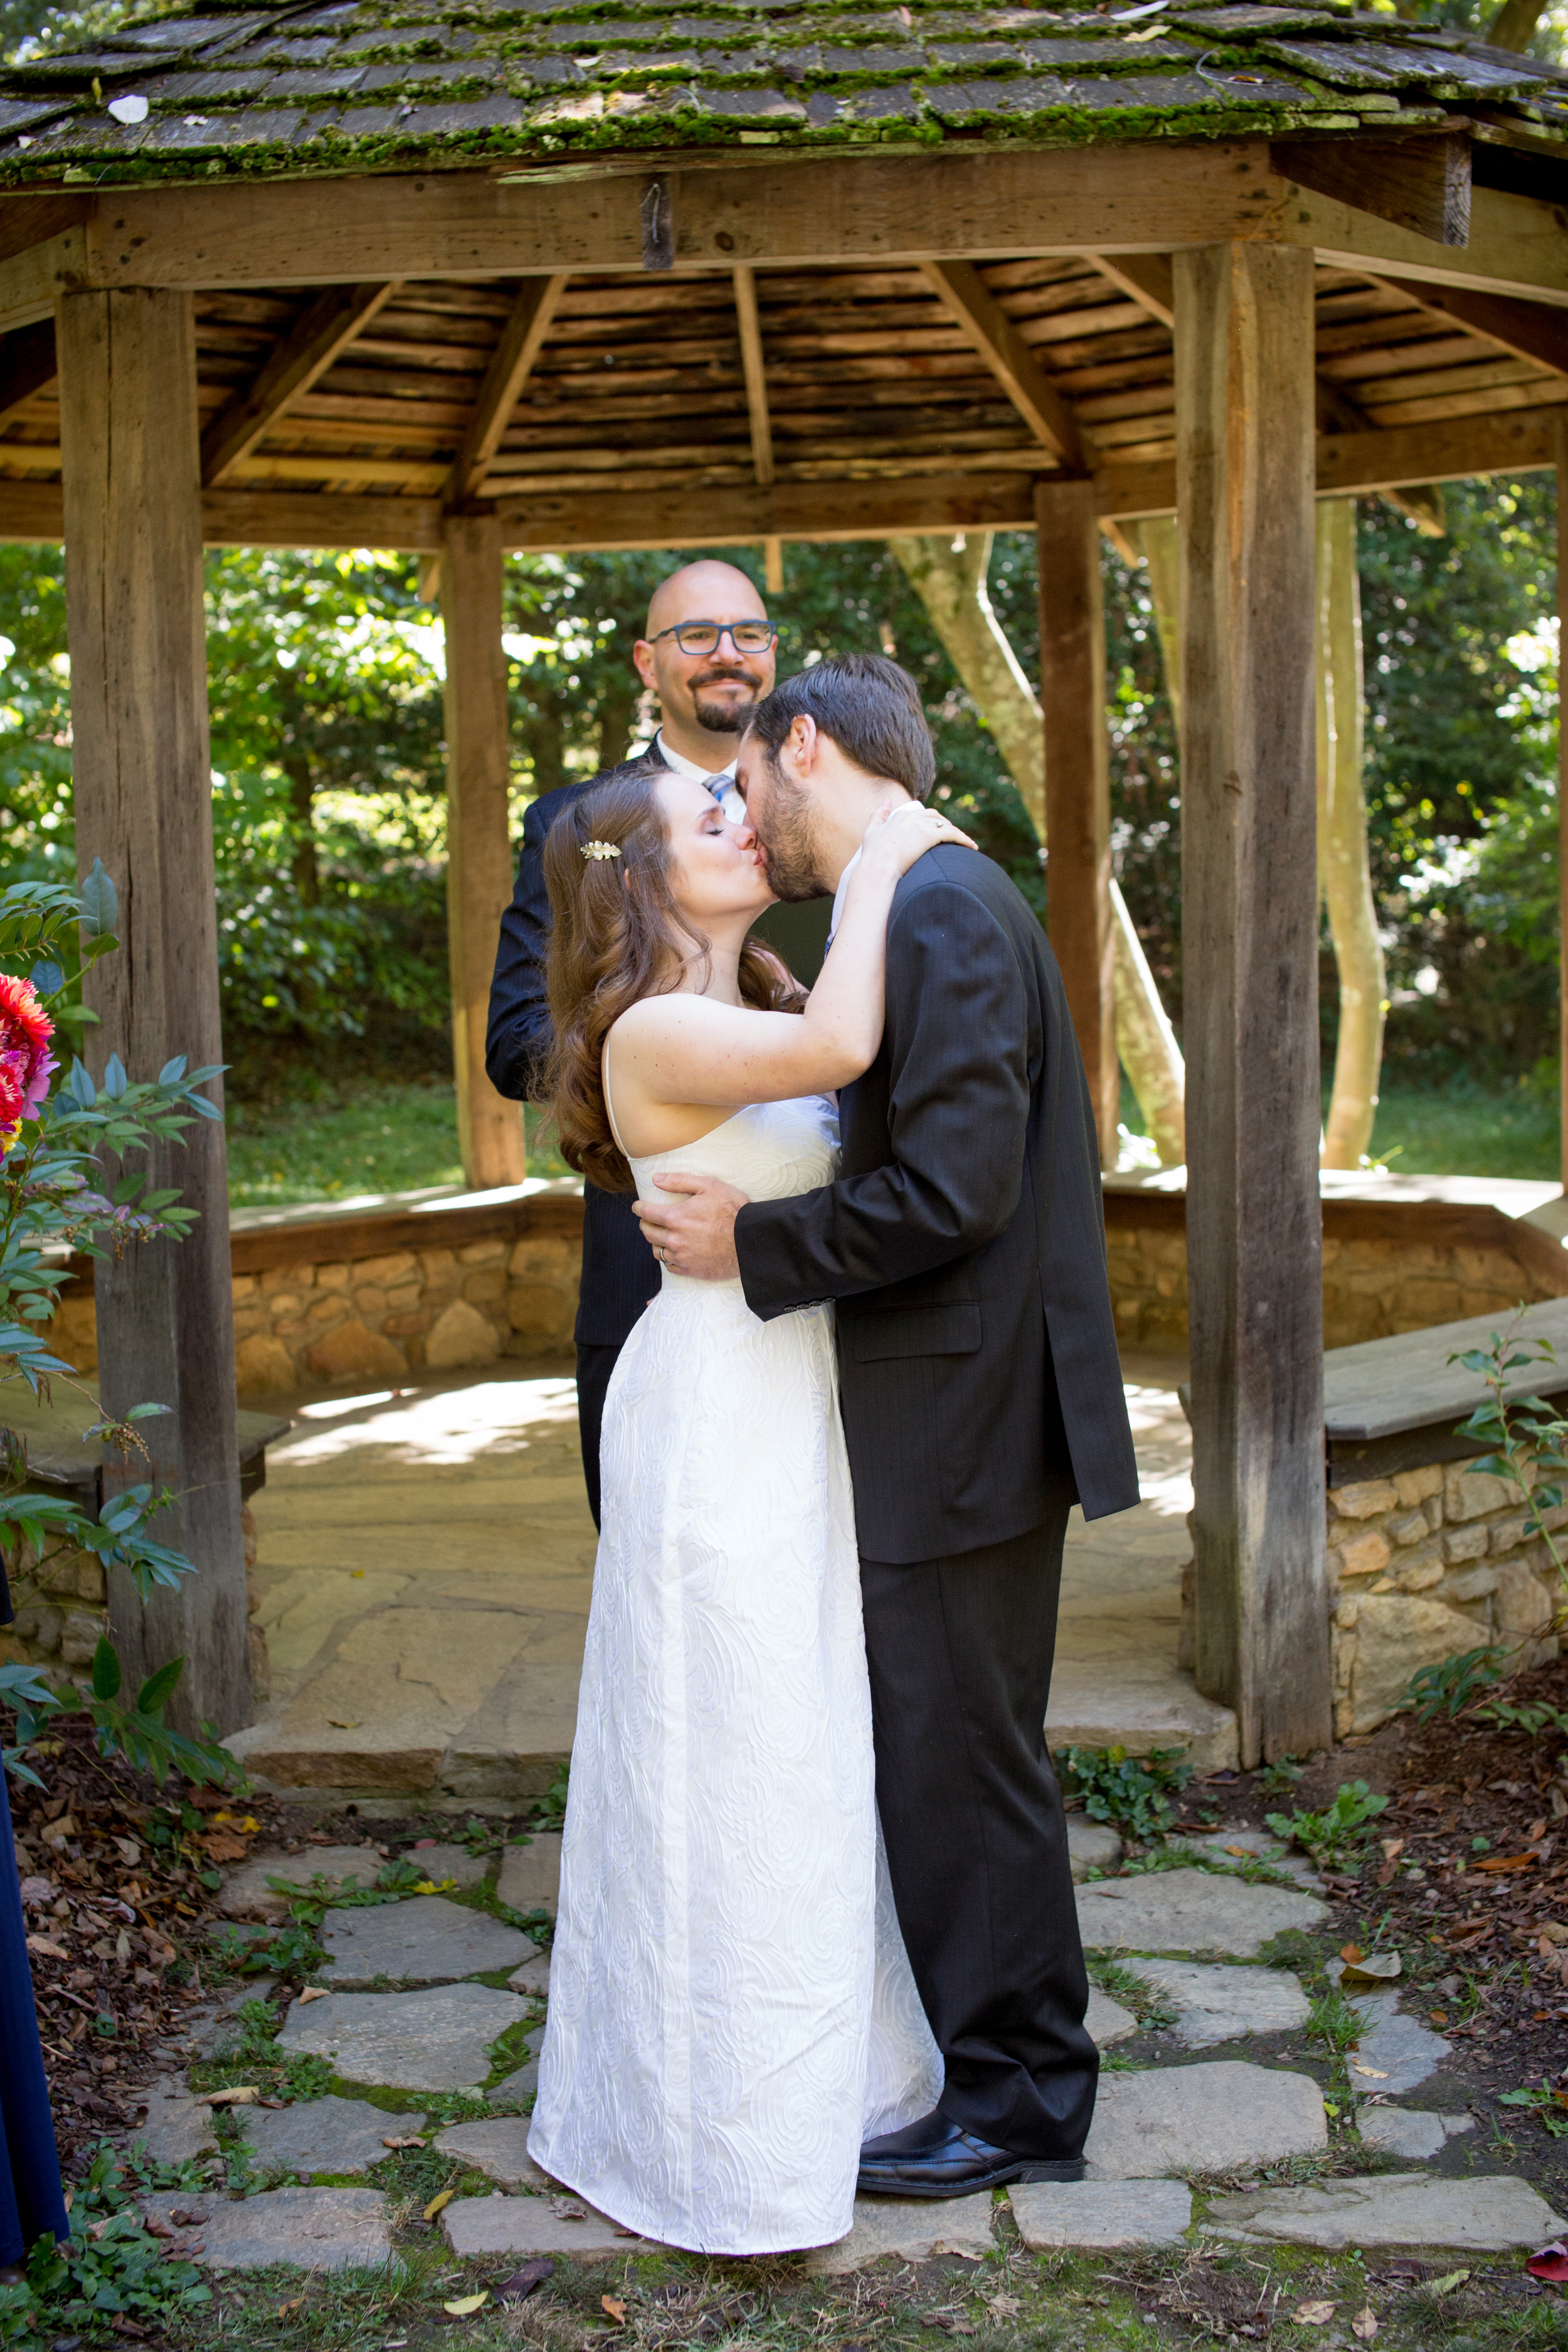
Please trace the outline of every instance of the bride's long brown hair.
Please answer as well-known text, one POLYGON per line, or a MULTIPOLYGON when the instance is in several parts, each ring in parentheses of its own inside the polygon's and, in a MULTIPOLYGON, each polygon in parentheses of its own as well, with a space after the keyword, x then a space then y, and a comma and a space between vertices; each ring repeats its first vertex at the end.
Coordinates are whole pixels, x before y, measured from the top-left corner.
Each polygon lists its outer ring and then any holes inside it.
MULTIPOLYGON (((563 811, 547 835, 543 862, 554 924, 547 968, 548 999, 556 1041, 550 1076, 553 1111, 564 1160, 603 1190, 634 1192, 633 1174, 611 1131, 602 1082, 603 1048, 608 1030, 626 1007, 650 994, 672 992, 693 948, 705 954, 710 943, 682 919, 673 901, 669 835, 655 788, 670 772, 658 761, 641 758, 615 769, 563 811), (582 854, 588 843, 611 844, 621 855, 593 859, 582 854)), ((758 1009, 796 1011, 802 999, 798 985, 775 959, 749 941, 741 952, 738 982, 743 1001, 758 1009)))

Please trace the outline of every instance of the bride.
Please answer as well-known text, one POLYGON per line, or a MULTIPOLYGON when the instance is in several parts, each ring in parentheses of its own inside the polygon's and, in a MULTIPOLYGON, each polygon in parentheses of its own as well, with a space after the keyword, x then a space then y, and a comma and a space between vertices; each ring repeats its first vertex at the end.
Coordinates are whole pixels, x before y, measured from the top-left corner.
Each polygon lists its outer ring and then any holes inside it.
MULTIPOLYGON (((634 2232, 707 2254, 763 2253, 829 2243, 850 2230, 860 2142, 932 2109, 943 2073, 905 1957, 879 1850, 853 1503, 838 1412, 831 1306, 759 1321, 734 1283, 702 1283, 668 1273, 621 1354, 606 1399, 602 1450, 604 1507, 572 1767, 549 2011, 528 2148, 540 2166, 634 2232)), ((654 1172, 683 1168, 721 1176, 758 1200, 811 1191, 835 1175, 837 1123, 830 1092, 868 1069, 881 1040, 887 920, 895 884, 927 849, 968 838, 918 803, 881 811, 868 828, 826 964, 808 997, 745 935, 773 897, 752 829, 729 822, 704 785, 636 761, 574 802, 552 828, 544 856, 554 924, 548 982, 557 1043, 553 1100, 567 1159, 602 1186, 651 1195, 654 1172)))

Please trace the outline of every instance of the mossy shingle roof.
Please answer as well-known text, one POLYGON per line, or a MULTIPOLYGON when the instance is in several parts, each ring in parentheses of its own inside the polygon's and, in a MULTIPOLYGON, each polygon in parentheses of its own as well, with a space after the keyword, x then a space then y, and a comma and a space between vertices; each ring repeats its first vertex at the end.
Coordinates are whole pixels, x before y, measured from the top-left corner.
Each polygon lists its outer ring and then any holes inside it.
POLYGON ((1568 134, 1568 72, 1381 13, 1248 1, 1188 7, 1174 0, 1093 9, 910 5, 856 12, 816 0, 709 0, 702 7, 553 5, 547 0, 465 0, 442 9, 422 0, 308 4, 153 16, 120 28, 101 50, 30 58, 0 71, 0 177, 115 181, 415 167, 509 155, 548 161, 580 153, 721 146, 940 145, 1012 138, 1055 143, 1415 126, 1482 106, 1568 134))

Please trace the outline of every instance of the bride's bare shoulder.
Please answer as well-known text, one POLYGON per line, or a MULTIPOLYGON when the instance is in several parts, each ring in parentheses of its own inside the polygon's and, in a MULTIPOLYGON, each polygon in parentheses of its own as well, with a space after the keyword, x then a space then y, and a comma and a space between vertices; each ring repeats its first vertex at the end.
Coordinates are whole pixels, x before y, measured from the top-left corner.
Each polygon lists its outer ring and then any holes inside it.
POLYGON ((655 1043, 675 1035, 687 1035, 705 1026, 713 1026, 715 1015, 722 1016, 733 1010, 685 991, 646 996, 626 1009, 611 1026, 606 1036, 631 1047, 655 1043))

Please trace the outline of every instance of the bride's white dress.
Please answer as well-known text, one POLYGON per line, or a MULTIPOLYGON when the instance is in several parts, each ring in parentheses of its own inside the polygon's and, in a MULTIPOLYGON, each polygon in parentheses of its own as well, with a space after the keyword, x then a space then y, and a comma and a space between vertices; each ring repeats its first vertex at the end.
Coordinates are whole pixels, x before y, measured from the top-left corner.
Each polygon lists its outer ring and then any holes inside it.
MULTIPOLYGON (((621 1354, 606 1398, 602 1447, 603 1515, 573 1758, 548 2015, 529 2151, 541 2166, 630 2231, 704 2253, 758 2253, 830 2243, 849 2231, 861 2136, 899 2126, 936 2105, 943 2071, 910 1972, 880 1855, 852 1496, 838 1417, 832 1308, 825 1305, 760 1322, 736 1282, 702 1283, 668 1272, 621 1354)), ((726 1179, 755 1200, 807 1192, 836 1173, 837 1120, 830 1102, 811 1098, 745 1108, 694 1145, 630 1162, 641 1193, 657 1198, 653 1171, 685 1169, 726 1179)))

